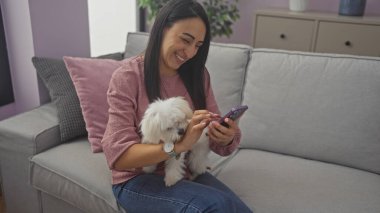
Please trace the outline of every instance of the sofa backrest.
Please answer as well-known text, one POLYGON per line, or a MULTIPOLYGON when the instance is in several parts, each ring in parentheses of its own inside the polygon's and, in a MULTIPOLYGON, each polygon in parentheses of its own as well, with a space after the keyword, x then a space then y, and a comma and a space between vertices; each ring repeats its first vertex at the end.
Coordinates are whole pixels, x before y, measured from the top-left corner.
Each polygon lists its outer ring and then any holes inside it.
POLYGON ((148 42, 149 36, 149 34, 148 33, 140 32, 129 32, 127 35, 126 47, 125 50, 124 54, 124 58, 128 58, 134 56, 135 56, 143 52, 146 48, 148 42))
POLYGON ((241 147, 257 149, 280 153, 333 163, 374 172, 380 174, 380 58, 297 52, 263 49, 255 49, 252 53, 248 68, 242 102, 250 107, 240 122, 243 134, 241 147))
MULTIPOLYGON (((221 112, 223 113, 227 112, 230 108, 241 104, 242 98, 242 89, 248 63, 252 49, 251 46, 235 44, 225 44, 212 42, 210 47, 209 54, 206 65, 211 77, 211 82, 216 99, 221 112)), ((126 48, 124 56, 126 58, 142 53, 145 49, 148 41, 149 33, 133 32, 128 34, 126 48)))

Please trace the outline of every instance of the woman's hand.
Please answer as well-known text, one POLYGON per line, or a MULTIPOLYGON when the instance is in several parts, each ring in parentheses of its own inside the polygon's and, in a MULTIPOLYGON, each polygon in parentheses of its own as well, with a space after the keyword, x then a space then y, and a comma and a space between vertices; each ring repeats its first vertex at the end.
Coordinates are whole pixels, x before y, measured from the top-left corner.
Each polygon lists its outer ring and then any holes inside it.
POLYGON ((208 136, 214 141, 222 146, 225 146, 229 144, 233 141, 236 131, 237 133, 238 128, 237 123, 229 118, 225 118, 225 122, 230 126, 226 127, 222 125, 217 121, 212 121, 209 126, 208 136))
POLYGON ((198 110, 194 111, 192 119, 190 121, 185 134, 182 138, 176 145, 176 153, 183 152, 190 150, 191 150, 192 146, 198 141, 203 131, 209 124, 213 118, 214 114, 206 110, 198 110))

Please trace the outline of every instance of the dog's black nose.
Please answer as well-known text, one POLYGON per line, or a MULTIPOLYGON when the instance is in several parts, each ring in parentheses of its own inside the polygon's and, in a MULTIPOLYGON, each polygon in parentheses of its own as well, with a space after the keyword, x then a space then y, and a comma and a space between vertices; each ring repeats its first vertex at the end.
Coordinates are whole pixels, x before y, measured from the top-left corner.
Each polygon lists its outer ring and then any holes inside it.
POLYGON ((185 129, 181 128, 179 129, 178 130, 178 134, 180 135, 184 135, 185 131, 185 129))

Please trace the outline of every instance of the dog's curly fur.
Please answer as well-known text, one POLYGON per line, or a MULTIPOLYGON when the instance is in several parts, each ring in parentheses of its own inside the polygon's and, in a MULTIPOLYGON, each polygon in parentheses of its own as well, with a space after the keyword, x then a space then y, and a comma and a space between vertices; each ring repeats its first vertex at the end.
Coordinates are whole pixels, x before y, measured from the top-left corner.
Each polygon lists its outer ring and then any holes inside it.
MULTIPOLYGON (((164 100, 159 99, 149 105, 140 124, 140 129, 143 137, 142 139, 142 143, 149 144, 159 144, 160 142, 169 143, 176 143, 182 136, 185 132, 189 121, 192 117, 193 113, 187 101, 182 97, 175 97, 164 100)), ((208 140, 204 132, 200 139, 193 147, 189 156, 189 167, 192 173, 192 179, 201 174, 207 171, 208 161, 207 155, 210 150, 208 140)), ((180 153, 178 157, 168 159, 165 163, 165 178, 164 178, 166 186, 172 186, 184 177, 185 171, 185 153, 180 153)), ((155 171, 156 165, 143 167, 143 171, 147 173, 151 173, 155 171)))

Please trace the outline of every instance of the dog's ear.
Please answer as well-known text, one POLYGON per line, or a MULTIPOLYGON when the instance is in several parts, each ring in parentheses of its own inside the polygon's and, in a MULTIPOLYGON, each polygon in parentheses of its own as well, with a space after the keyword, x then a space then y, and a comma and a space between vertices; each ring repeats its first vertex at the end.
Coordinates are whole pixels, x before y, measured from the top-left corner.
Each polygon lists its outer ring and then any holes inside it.
POLYGON ((141 122, 141 132, 144 138, 144 140, 148 141, 151 143, 157 143, 160 141, 161 137, 161 121, 160 117, 158 113, 154 113, 149 116, 144 116, 143 120, 141 122))
POLYGON ((185 114, 186 112, 186 117, 187 119, 191 119, 193 115, 193 112, 189 107, 188 110, 186 110, 185 114))
POLYGON ((180 97, 179 102, 181 106, 182 111, 185 113, 187 119, 191 119, 193 115, 193 111, 192 111, 188 102, 182 97, 180 97))

